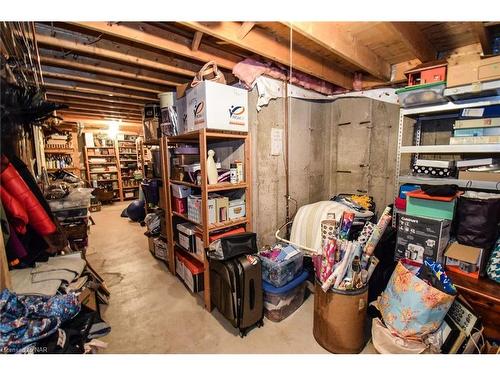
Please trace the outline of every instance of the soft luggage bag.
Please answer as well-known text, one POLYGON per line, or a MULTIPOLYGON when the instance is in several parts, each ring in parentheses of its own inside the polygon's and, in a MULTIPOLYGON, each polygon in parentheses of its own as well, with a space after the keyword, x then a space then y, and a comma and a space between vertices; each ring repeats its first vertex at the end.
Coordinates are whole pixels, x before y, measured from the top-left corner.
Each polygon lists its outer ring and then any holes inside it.
POLYGON ((260 259, 256 256, 248 255, 244 255, 237 258, 223 261, 219 260, 210 260, 211 286, 211 294, 212 302, 224 317, 229 320, 234 327, 239 329, 241 338, 245 336, 248 329, 254 325, 263 326, 263 300, 261 268, 261 264, 260 259))

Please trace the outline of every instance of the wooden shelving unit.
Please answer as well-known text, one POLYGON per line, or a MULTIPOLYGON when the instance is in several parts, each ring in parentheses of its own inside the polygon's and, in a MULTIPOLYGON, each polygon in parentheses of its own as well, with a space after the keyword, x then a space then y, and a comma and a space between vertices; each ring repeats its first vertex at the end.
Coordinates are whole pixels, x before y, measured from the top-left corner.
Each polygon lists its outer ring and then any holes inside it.
POLYGON ((136 137, 127 139, 119 140, 115 141, 116 152, 118 156, 120 169, 120 187, 122 200, 137 199, 139 195, 140 181, 134 180, 133 173, 139 166, 139 161, 138 150, 136 142, 136 137), (132 196, 126 197, 126 193, 130 193, 130 191, 136 191, 132 196), (128 163, 134 163, 136 168, 128 167, 128 163), (132 183, 133 185, 128 185, 132 183))
POLYGON ((115 199, 122 201, 123 199, 120 182, 121 182, 121 175, 116 151, 114 147, 107 146, 101 147, 91 147, 85 146, 84 151, 85 163, 87 175, 87 180, 92 184, 93 182, 92 175, 112 174, 117 176, 118 178, 97 180, 97 186, 109 189, 110 185, 111 185, 113 191, 117 192, 115 199), (102 167, 107 169, 111 166, 115 166, 116 170, 96 171, 91 168, 102 167), (108 161, 100 163, 90 162, 96 158, 104 158, 108 161), (113 182, 117 182, 117 185, 113 185, 113 182), (106 183, 106 187, 102 185, 106 183), (105 152, 104 155, 100 153, 105 152))
POLYGON ((61 170, 72 172, 79 176, 80 166, 80 161, 78 149, 77 134, 76 132, 70 132, 72 137, 71 141, 67 145, 72 147, 50 147, 48 144, 44 143, 43 151, 45 155, 45 165, 47 172, 55 172, 61 170), (67 165, 62 168, 57 168, 50 162, 50 158, 67 158, 68 156, 71 157, 71 165, 67 165))
POLYGON ((209 263, 206 255, 206 250, 209 245, 209 234, 214 231, 244 225, 247 231, 252 231, 252 203, 251 170, 250 135, 246 133, 220 132, 211 131, 206 129, 201 130, 171 137, 165 137, 161 139, 162 160, 166 161, 163 165, 163 180, 169 182, 163 184, 163 192, 166 202, 166 211, 165 216, 167 227, 167 240, 170 271, 175 275, 175 251, 181 251, 204 264, 204 303, 207 310, 211 311, 209 263), (206 161, 208 149, 213 148, 217 151, 219 147, 228 148, 237 148, 243 150, 244 172, 244 182, 236 184, 224 183, 209 185, 207 180, 206 161), (245 199, 246 217, 209 225, 208 220, 208 211, 207 202, 209 193, 229 191, 238 189, 245 191, 245 199), (170 179, 172 167, 170 149, 185 143, 199 145, 199 156, 201 171, 201 186, 190 182, 170 179), (201 213, 201 224, 188 218, 187 214, 182 214, 173 210, 171 188, 172 183, 190 187, 202 198, 201 213), (180 246, 176 241, 174 225, 180 222, 190 222, 197 226, 196 230, 202 237, 205 250, 201 255, 188 252, 180 246), (226 142, 228 146, 220 146, 226 142))

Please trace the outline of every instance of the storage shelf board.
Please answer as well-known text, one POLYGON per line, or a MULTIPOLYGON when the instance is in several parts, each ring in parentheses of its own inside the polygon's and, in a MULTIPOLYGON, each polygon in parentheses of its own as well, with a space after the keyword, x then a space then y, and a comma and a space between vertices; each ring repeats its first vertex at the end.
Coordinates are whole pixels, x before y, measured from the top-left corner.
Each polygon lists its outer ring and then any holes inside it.
POLYGON ((230 228, 230 227, 243 224, 248 224, 248 220, 245 216, 245 218, 234 220, 227 221, 219 223, 216 223, 208 226, 208 231, 211 232, 222 229, 230 228))
MULTIPOLYGON (((177 212, 173 210, 172 211, 172 215, 179 217, 194 224, 198 226, 200 226, 201 224, 189 218, 188 217, 188 216, 177 212)), ((201 232, 200 228, 199 227, 196 229, 200 232, 201 232)))
POLYGON ((79 170, 79 168, 77 167, 66 167, 62 168, 47 168, 47 172, 52 172, 60 170, 79 170))
POLYGON ((444 153, 448 154, 461 153, 500 153, 500 144, 471 144, 469 145, 439 145, 417 146, 403 146, 399 149, 401 153, 444 153))
POLYGON ((413 108, 401 108, 401 114, 405 116, 412 116, 421 114, 432 113, 445 112, 468 108, 480 107, 493 105, 500 104, 500 96, 493 97, 483 98, 460 101, 460 103, 449 102, 445 104, 437 105, 425 106, 413 108))
MULTIPOLYGON (((226 132, 220 131, 214 132, 216 131, 207 131, 206 134, 207 139, 225 139, 229 138, 236 139, 245 139, 249 133, 226 132)), ((189 142, 198 141, 200 132, 199 130, 196 131, 188 132, 180 135, 167 137, 167 141, 170 143, 177 143, 187 141, 189 142)))
POLYGON ((184 253, 201 262, 202 263, 204 263, 204 259, 200 256, 198 254, 194 253, 188 251, 183 247, 176 241, 174 241, 174 245, 180 250, 184 253))
POLYGON ((201 186, 196 184, 182 181, 171 179, 170 178, 170 183, 173 184, 182 185, 190 187, 199 188, 201 189, 201 186))
POLYGON ((72 149, 46 149, 45 148, 44 153, 53 154, 73 154, 74 152, 74 150, 72 149))
POLYGON ((489 190, 497 190, 500 183, 489 181, 468 180, 464 180, 449 178, 433 178, 429 177, 407 176, 399 176, 399 182, 404 183, 426 184, 433 185, 453 184, 457 185, 462 188, 486 189, 489 190))
POLYGON ((118 171, 117 170, 113 171, 94 171, 90 170, 90 174, 105 174, 118 173, 118 171))
POLYGON ((445 89, 443 93, 446 96, 451 97, 463 95, 473 95, 479 92, 486 92, 494 90, 497 90, 496 95, 499 95, 500 85, 500 80, 496 80, 492 81, 482 82, 478 84, 469 84, 445 89))
POLYGON ((215 192, 228 190, 243 189, 248 187, 249 186, 245 183, 241 183, 235 184, 229 182, 225 183, 222 183, 210 185, 207 185, 207 191, 210 192, 215 192))
POLYGON ((123 187, 123 190, 134 190, 139 188, 139 186, 135 186, 131 187, 123 187))
POLYGON ((107 182, 111 182, 118 181, 118 179, 107 179, 105 180, 94 180, 92 181, 97 181, 97 183, 107 182))

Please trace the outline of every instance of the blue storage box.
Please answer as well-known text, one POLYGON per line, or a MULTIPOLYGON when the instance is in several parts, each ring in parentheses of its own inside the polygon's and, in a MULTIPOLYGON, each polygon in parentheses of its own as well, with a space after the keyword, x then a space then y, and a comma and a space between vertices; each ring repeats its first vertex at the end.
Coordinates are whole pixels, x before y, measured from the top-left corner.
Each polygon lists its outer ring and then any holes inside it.
POLYGON ((306 282, 309 275, 305 269, 302 273, 286 285, 278 288, 264 281, 263 284, 265 317, 272 321, 278 322, 286 318, 299 308, 302 304, 304 299, 306 282))

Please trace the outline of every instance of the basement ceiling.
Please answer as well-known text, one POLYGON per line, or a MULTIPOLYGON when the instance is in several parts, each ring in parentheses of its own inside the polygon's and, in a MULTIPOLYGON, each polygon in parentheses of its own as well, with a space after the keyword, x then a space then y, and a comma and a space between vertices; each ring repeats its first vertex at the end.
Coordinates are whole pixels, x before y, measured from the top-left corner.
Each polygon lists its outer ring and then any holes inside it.
POLYGON ((175 90, 176 86, 190 81, 206 61, 215 60, 230 83, 237 80, 230 72, 235 64, 247 57, 256 56, 286 65, 290 64, 290 42, 293 44, 292 62, 294 70, 298 70, 347 89, 352 89, 353 72, 362 72, 365 87, 390 83, 391 65, 412 61, 423 62, 435 59, 440 52, 471 46, 479 50, 487 48, 488 24, 479 22, 320 22, 316 23, 246 22, 86 22, 56 23, 35 23, 36 37, 44 83, 49 100, 68 105, 69 109, 58 112, 66 121, 120 119, 128 124, 141 124, 144 103, 156 102, 158 93, 175 90))

